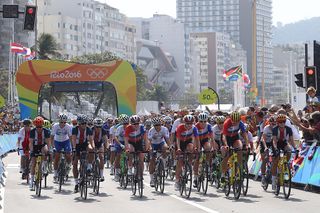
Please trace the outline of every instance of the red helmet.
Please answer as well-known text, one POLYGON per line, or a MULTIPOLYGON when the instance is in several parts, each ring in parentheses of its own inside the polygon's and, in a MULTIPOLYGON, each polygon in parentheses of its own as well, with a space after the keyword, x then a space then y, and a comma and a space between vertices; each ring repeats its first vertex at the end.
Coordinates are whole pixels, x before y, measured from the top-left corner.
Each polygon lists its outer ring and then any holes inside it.
POLYGON ((42 127, 44 123, 44 119, 40 116, 38 116, 33 120, 33 124, 37 127, 42 127))
POLYGON ((183 121, 186 123, 193 123, 194 121, 194 117, 191 115, 186 115, 183 117, 183 121))

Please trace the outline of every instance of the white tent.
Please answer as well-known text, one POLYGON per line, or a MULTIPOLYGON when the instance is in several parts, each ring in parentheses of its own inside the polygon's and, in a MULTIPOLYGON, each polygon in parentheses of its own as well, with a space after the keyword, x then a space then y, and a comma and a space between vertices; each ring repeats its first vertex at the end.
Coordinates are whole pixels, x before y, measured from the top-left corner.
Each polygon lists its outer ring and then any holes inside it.
MULTIPOLYGON (((218 109, 218 105, 216 104, 212 104, 210 105, 199 105, 196 110, 200 111, 204 111, 207 109, 205 108, 209 108, 212 111, 217 111, 218 109)), ((226 112, 232 111, 233 109, 233 105, 231 104, 220 104, 220 110, 226 112)))
POLYGON ((149 112, 144 108, 140 110, 140 111, 136 114, 140 116, 144 116, 147 115, 147 116, 150 115, 152 114, 149 112))

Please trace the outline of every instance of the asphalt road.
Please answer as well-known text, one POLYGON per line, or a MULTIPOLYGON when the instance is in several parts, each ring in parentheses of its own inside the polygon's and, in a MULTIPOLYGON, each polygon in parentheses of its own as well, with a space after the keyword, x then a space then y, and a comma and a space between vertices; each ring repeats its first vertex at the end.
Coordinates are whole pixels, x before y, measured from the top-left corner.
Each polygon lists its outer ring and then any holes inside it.
POLYGON ((189 199, 182 198, 174 188, 172 181, 167 181, 164 195, 159 193, 149 186, 149 175, 145 175, 145 185, 144 196, 140 198, 133 196, 130 187, 125 190, 119 188, 119 184, 112 180, 113 177, 109 175, 109 170, 105 171, 106 181, 102 183, 99 196, 92 194, 92 189, 89 188, 88 200, 83 200, 78 193, 73 193, 74 183, 73 179, 65 184, 61 193, 57 191, 58 185, 53 183, 52 179, 52 175, 49 176, 48 187, 42 191, 41 197, 35 196, 35 192, 29 191, 27 184, 20 177, 18 156, 14 153, 7 156, 4 160, 6 167, 7 174, 6 185, 4 193, 4 207, 0 210, 6 213, 21 212, 44 213, 98 212, 102 213, 107 212, 117 213, 118 212, 124 213, 147 212, 157 213, 164 212, 205 212, 211 213, 224 212, 257 212, 261 213, 280 212, 289 213, 298 212, 318 212, 320 207, 320 194, 318 194, 296 189, 292 189, 292 193, 289 200, 285 200, 282 193, 277 198, 270 190, 266 192, 262 189, 259 182, 251 180, 248 195, 235 201, 231 193, 228 199, 223 192, 210 186, 206 196, 193 190, 189 199))

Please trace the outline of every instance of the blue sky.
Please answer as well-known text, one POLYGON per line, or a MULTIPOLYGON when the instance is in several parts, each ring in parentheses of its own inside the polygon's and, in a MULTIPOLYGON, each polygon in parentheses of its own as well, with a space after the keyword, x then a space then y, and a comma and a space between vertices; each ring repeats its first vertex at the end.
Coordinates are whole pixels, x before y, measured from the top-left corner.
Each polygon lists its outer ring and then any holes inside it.
MULTIPOLYGON (((98 0, 101 2, 106 3, 114 7, 119 9, 121 13, 123 13, 130 17, 151 17, 155 13, 166 14, 174 17, 176 16, 175 11, 176 0, 98 0)), ((318 16, 320 16, 319 10, 320 10, 320 0, 273 0, 273 23, 281 22, 285 24, 294 22, 308 18, 318 16)))

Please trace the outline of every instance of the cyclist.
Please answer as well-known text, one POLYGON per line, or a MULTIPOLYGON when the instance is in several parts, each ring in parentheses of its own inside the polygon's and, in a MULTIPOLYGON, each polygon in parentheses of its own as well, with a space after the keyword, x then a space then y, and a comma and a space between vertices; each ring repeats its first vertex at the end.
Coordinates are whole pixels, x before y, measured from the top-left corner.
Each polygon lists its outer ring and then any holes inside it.
POLYGON ((275 116, 271 116, 268 121, 269 124, 265 126, 263 132, 262 139, 260 143, 260 153, 262 161, 261 170, 261 177, 262 175, 261 184, 263 185, 265 184, 265 180, 266 164, 268 159, 266 158, 268 155, 269 148, 272 147, 272 143, 273 135, 272 137, 273 132, 272 132, 274 127, 276 126, 276 120, 275 116))
POLYGON ((163 119, 164 126, 169 130, 170 133, 172 129, 172 118, 168 116, 165 116, 163 119))
POLYGON ((75 183, 75 187, 74 192, 78 192, 79 188, 78 177, 79 173, 78 168, 78 161, 80 157, 80 152, 86 151, 89 152, 87 159, 88 159, 87 170, 89 174, 93 171, 92 170, 93 155, 94 145, 93 136, 91 128, 87 127, 87 123, 88 119, 86 115, 81 114, 77 116, 78 125, 72 128, 72 145, 73 149, 72 149, 75 154, 73 162, 73 174, 75 183))
POLYGON ((289 162, 291 155, 291 148, 289 144, 296 150, 296 149, 293 138, 293 133, 291 128, 285 125, 287 118, 287 116, 283 114, 279 114, 276 119, 277 123, 277 126, 273 128, 272 134, 273 136, 273 147, 275 151, 275 156, 273 162, 271 171, 272 175, 272 189, 276 191, 276 175, 279 158, 279 150, 283 150, 288 154, 286 155, 288 162, 289 162))
MULTIPOLYGON (((214 137, 211 124, 208 123, 208 115, 205 113, 200 113, 198 116, 198 121, 195 126, 198 130, 199 139, 201 148, 206 152, 206 159, 209 163, 210 166, 211 164, 213 155, 211 155, 213 154, 208 152, 213 151, 214 151, 218 149, 218 145, 216 143, 214 139, 214 137)), ((197 187, 198 181, 198 173, 199 163, 199 159, 195 161, 194 166, 194 187, 197 187)))
MULTIPOLYGON (((181 154, 181 152, 185 152, 192 153, 196 150, 198 150, 200 146, 199 142, 198 131, 194 124, 194 117, 191 115, 185 115, 183 118, 183 123, 179 125, 177 129, 176 135, 177 143, 176 141, 177 154, 181 154)), ((180 176, 182 169, 183 159, 179 158, 177 162, 176 171, 176 177, 175 186, 176 190, 180 190, 180 186, 179 182, 180 180, 180 176)), ((190 161, 192 160, 191 158, 190 161)))
POLYGON ((29 140, 31 128, 32 121, 30 119, 26 119, 24 120, 23 121, 23 127, 19 130, 17 146, 19 148, 18 153, 20 156, 20 173, 22 173, 22 179, 26 179, 25 174, 26 167, 29 165, 26 165, 27 161, 27 159, 29 156, 29 140))
MULTIPOLYGON (((153 127, 149 130, 148 134, 148 138, 151 144, 152 150, 154 151, 158 151, 158 150, 162 151, 163 157, 166 157, 166 152, 167 152, 170 145, 170 138, 168 129, 166 127, 162 126, 162 122, 160 118, 159 117, 155 117, 152 119, 152 123, 153 127)), ((154 188, 154 184, 155 160, 156 155, 151 155, 150 163, 149 166, 150 182, 150 186, 154 188)))
MULTIPOLYGON (((119 117, 119 121, 120 123, 116 129, 115 138, 115 153, 116 153, 114 165, 115 171, 115 181, 118 182, 120 177, 119 178, 120 172, 120 159, 122 151, 125 147, 125 138, 124 140, 125 130, 126 128, 129 124, 129 116, 125 114, 121 114, 119 117)), ((131 172, 130 176, 132 174, 131 172)))
POLYGON ((100 164, 99 166, 100 172, 100 181, 102 182, 104 181, 104 177, 103 173, 104 169, 104 144, 106 143, 107 139, 107 132, 103 129, 102 128, 103 124, 103 120, 100 118, 95 118, 93 121, 93 125, 92 131, 95 147, 95 148, 98 152, 100 164))
POLYGON ((67 115, 63 113, 59 115, 59 123, 55 123, 52 127, 51 135, 51 139, 54 143, 53 145, 56 151, 55 153, 54 160, 54 181, 57 181, 58 177, 58 166, 60 159, 60 153, 63 149, 65 152, 66 160, 67 164, 66 167, 67 169, 66 174, 67 176, 71 167, 71 160, 72 162, 71 155, 71 145, 70 138, 72 134, 71 133, 71 126, 67 123, 68 119, 67 115))
MULTIPOLYGON (((139 152, 145 151, 143 147, 143 141, 145 141, 146 149, 149 150, 149 146, 146 133, 144 127, 140 122, 140 118, 138 115, 134 115, 130 117, 130 125, 126 126, 125 131, 125 138, 124 136, 126 151, 129 152, 139 152)), ((139 153, 139 161, 142 174, 143 174, 144 162, 144 155, 143 153, 139 153)), ((131 175, 132 173, 132 166, 133 168, 132 161, 132 156, 129 156, 128 163, 128 174, 131 175)))
POLYGON ((105 151, 108 151, 109 149, 110 155, 110 175, 114 175, 114 164, 116 153, 115 142, 116 144, 115 139, 116 131, 120 124, 118 118, 115 118, 114 121, 114 125, 111 126, 109 132, 109 138, 107 146, 105 151))
POLYGON ((87 128, 88 126, 91 130, 93 127, 93 120, 95 120, 91 117, 88 117, 87 120, 87 128))
POLYGON ((222 143, 222 136, 223 126, 225 119, 225 117, 223 116, 218 116, 215 118, 215 122, 216 124, 214 125, 212 130, 214 135, 214 140, 217 145, 218 145, 218 149, 220 150, 222 143))
POLYGON ((223 145, 221 148, 222 155, 224 156, 222 162, 222 171, 221 182, 224 183, 225 179, 225 174, 227 170, 227 163, 230 156, 226 153, 230 146, 232 148, 240 150, 237 155, 238 159, 237 159, 240 163, 241 169, 242 167, 242 151, 241 151, 243 146, 241 140, 240 142, 239 132, 239 130, 243 137, 245 142, 245 146, 248 147, 248 136, 246 132, 245 126, 240 117, 240 113, 236 111, 234 111, 230 114, 230 118, 229 118, 224 122, 222 139, 223 145))
POLYGON ((42 117, 38 116, 33 120, 33 124, 35 127, 30 132, 29 144, 31 161, 31 170, 30 172, 31 176, 29 186, 31 190, 33 189, 33 185, 35 172, 35 164, 36 162, 35 155, 41 153, 45 156, 42 160, 42 170, 45 175, 47 172, 47 161, 46 156, 48 152, 48 145, 50 148, 50 133, 48 129, 44 128, 43 129, 44 120, 42 117))

